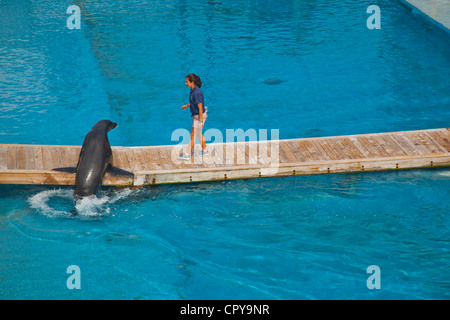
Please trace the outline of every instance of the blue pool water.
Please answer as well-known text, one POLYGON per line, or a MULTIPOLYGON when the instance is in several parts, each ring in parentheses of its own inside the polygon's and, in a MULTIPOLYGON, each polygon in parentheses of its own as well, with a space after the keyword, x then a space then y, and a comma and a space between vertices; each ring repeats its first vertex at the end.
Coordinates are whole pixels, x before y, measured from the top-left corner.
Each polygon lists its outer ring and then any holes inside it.
MULTIPOLYGON (((279 129, 280 139, 448 127, 450 116, 450 42, 411 13, 397 1, 371 1, 382 9, 382 29, 367 30, 367 1, 213 1, 62 1, 4 0, 0 4, 0 143, 13 143, 81 145, 85 135, 96 121, 107 117, 119 124, 109 135, 111 144, 129 146, 170 144, 173 130, 190 127, 190 116, 179 107, 187 102, 188 89, 184 85, 184 76, 191 72, 201 75, 210 116, 205 129, 279 129), (81 7, 81 30, 68 30, 66 7, 74 3, 81 7), (279 85, 267 85, 263 81, 274 78, 283 80, 279 85)), ((71 217, 73 187, 23 186, 0 186, 0 299, 422 299, 450 299, 450 207, 450 173, 448 169, 423 170, 248 180, 151 187, 133 190, 103 188, 98 198, 77 204, 82 216, 71 217), (381 289, 368 290, 366 283, 369 265, 379 265, 381 272, 381 289), (81 290, 67 289, 68 266, 77 264, 81 271, 81 290)))

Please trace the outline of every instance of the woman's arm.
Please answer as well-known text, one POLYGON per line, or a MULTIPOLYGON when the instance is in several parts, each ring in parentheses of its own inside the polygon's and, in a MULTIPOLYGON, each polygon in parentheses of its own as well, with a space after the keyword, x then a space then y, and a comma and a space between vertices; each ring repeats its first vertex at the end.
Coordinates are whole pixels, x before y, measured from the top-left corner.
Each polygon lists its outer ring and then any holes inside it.
POLYGON ((203 128, 204 123, 203 120, 203 105, 202 103, 198 103, 199 114, 200 128, 204 129, 203 128))
POLYGON ((203 121, 203 105, 202 103, 198 103, 199 115, 199 121, 203 121))

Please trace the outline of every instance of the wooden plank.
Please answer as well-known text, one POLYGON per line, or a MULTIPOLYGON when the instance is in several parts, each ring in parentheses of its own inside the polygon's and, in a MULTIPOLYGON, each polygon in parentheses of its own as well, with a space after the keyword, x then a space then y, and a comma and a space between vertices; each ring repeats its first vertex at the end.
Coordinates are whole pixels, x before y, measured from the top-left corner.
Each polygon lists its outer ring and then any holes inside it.
POLYGON ((299 149, 298 145, 292 140, 285 141, 291 152, 295 155, 296 161, 297 162, 302 162, 306 161, 306 160, 303 155, 299 149))
POLYGON ((7 168, 11 170, 17 169, 17 147, 13 146, 9 146, 8 148, 7 163, 7 168))
POLYGON ((23 146, 18 146, 17 149, 16 153, 17 155, 17 169, 26 169, 25 149, 25 147, 23 146))
POLYGON ((395 155, 395 151, 386 141, 383 137, 382 135, 373 135, 372 138, 386 153, 389 156, 393 156, 395 155))
POLYGON ((248 164, 248 152, 246 155, 245 145, 241 143, 236 143, 235 141, 234 146, 234 151, 236 154, 236 163, 235 161, 234 165, 243 165, 248 164))
POLYGON ((167 159, 167 161, 170 165, 173 169, 174 168, 178 165, 177 162, 179 154, 177 151, 178 150, 182 151, 180 150, 182 149, 177 149, 177 146, 172 146, 168 147, 162 147, 164 148, 167 159))
POLYGON ((280 159, 282 163, 287 163, 296 162, 296 158, 294 154, 292 152, 287 144, 283 142, 280 142, 279 149, 280 159))
POLYGON ((133 187, 134 185, 134 176, 130 175, 111 175, 108 173, 106 173, 102 184, 104 186, 126 187, 133 187))
POLYGON ((0 146, 0 170, 6 170, 8 167, 7 163, 8 161, 8 147, 6 146, 0 146))
POLYGON ((200 151, 195 145, 192 151, 191 158, 196 168, 202 165, 203 163, 202 157, 197 157, 198 152, 200 152, 200 151))
POLYGON ((284 150, 282 146, 279 146, 278 154, 279 160, 282 163, 288 163, 289 161, 288 157, 284 151, 284 150))
POLYGON ((236 164, 237 163, 237 159, 235 155, 235 144, 234 142, 232 143, 225 143, 224 146, 224 150, 225 162, 226 166, 231 166, 236 164))
POLYGON ((339 145, 339 138, 335 137, 333 137, 328 139, 327 140, 326 138, 328 147, 338 156, 338 160, 340 160, 347 159, 349 156, 346 151, 347 150, 343 150, 342 146, 339 145))
POLYGON ((416 134, 416 137, 420 138, 423 143, 431 153, 439 153, 446 152, 446 150, 432 138, 425 132, 420 132, 416 134))
POLYGON ((214 163, 215 167, 221 167, 225 166, 225 158, 224 144, 215 144, 213 145, 212 146, 212 150, 210 150, 211 157, 214 163))
POLYGON ((367 138, 367 136, 358 136, 360 137, 356 137, 361 146, 362 145, 365 150, 370 154, 370 158, 384 157, 383 156, 375 147, 376 146, 371 145, 370 141, 367 138))
POLYGON ((393 141, 391 137, 387 134, 385 134, 378 137, 381 139, 383 139, 385 143, 389 146, 390 154, 392 154, 398 156, 406 156, 407 154, 397 143, 393 141))
MULTIPOLYGON (((250 164, 252 161, 249 148, 247 146, 246 142, 239 142, 238 144, 237 142, 238 148, 235 150, 238 152, 242 152, 244 155, 245 162, 243 163, 246 165, 250 164)), ((235 155, 238 156, 238 154, 235 155)))
POLYGON ((338 160, 348 159, 356 158, 355 157, 343 144, 340 137, 332 137, 334 138, 327 139, 328 146, 332 149, 334 153, 338 155, 338 160))
POLYGON ((120 149, 119 149, 117 153, 120 161, 123 167, 120 167, 123 169, 129 171, 133 171, 132 164, 129 162, 127 154, 127 149, 128 148, 124 147, 120 149))
POLYGON ((314 147, 321 156, 322 159, 327 160, 333 160, 332 156, 331 158, 329 152, 325 149, 323 145, 318 142, 321 140, 315 139, 311 139, 310 141, 314 147))
POLYGON ((51 149, 48 147, 43 146, 42 148, 43 156, 43 160, 44 170, 50 170, 53 168, 57 167, 58 166, 53 166, 51 153, 51 149))
POLYGON ((375 138, 379 135, 374 134, 372 135, 368 135, 368 140, 373 146, 382 156, 383 157, 389 157, 392 155, 388 152, 386 151, 384 143, 381 142, 383 141, 379 141, 375 138))
POLYGON ((61 167, 68 167, 72 166, 72 164, 69 159, 69 148, 61 147, 57 149, 59 150, 60 156, 60 163, 61 167))
POLYGON ((75 175, 71 174, 54 171, 38 171, 20 170, 17 169, 13 170, 9 170, 5 172, 0 172, 0 184, 25 184, 48 185, 74 185, 75 175))
POLYGON ((214 161, 213 160, 211 156, 211 152, 210 154, 209 149, 207 146, 207 149, 209 153, 208 155, 202 156, 202 158, 203 162, 206 167, 211 168, 215 167, 214 161))
MULTIPOLYGON (((238 151, 236 152, 241 152, 244 157, 244 163, 242 164, 250 164, 250 156, 249 151, 245 143, 246 142, 239 142, 241 143, 237 143, 238 147, 236 150, 238 151)), ((237 154, 236 156, 238 156, 237 154)))
POLYGON ((257 163, 259 163, 263 165, 271 163, 270 162, 268 155, 267 145, 267 141, 260 141, 258 144, 258 148, 257 163))
POLYGON ((443 146, 438 138, 434 138, 430 133, 426 132, 421 132, 422 136, 429 140, 432 145, 436 148, 437 152, 448 152, 443 146))
POLYGON ((139 171, 140 168, 135 157, 135 155, 132 148, 126 148, 125 150, 125 154, 127 159, 130 166, 131 171, 139 171))
POLYGON ((354 153, 350 147, 349 147, 347 142, 346 144, 346 139, 342 138, 338 139, 337 140, 337 145, 339 146, 341 151, 345 153, 346 157, 346 158, 353 159, 361 159, 361 157, 358 157, 357 154, 361 152, 358 151, 358 153, 354 153))
POLYGON ((254 141, 245 143, 246 151, 248 148, 249 163, 250 165, 257 164, 258 162, 258 142, 252 142, 254 141))
POLYGON ((435 130, 436 134, 438 134, 441 138, 442 139, 447 143, 450 143, 450 131, 447 129, 444 129, 440 130, 435 130))
POLYGON ((121 169, 125 170, 125 167, 123 163, 118 149, 117 148, 113 148, 115 149, 112 149, 113 155, 113 166, 121 169))
POLYGON ((139 169, 135 170, 136 171, 144 171, 148 170, 143 154, 142 149, 138 147, 133 147, 132 149, 134 153, 136 161, 136 163, 139 169))
MULTIPOLYGON (((174 167, 174 163, 172 161, 171 157, 171 153, 168 153, 166 149, 167 148, 163 148, 159 147, 157 150, 160 158, 160 162, 165 169, 171 169, 174 167)), ((193 161, 193 156, 191 156, 191 163, 195 163, 193 161)), ((182 161, 184 160, 179 160, 182 161)))
POLYGON ((34 151, 34 147, 32 146, 26 146, 25 148, 24 146, 25 156, 25 168, 28 170, 34 170, 36 169, 34 151))
POLYGON ((130 171, 132 171, 132 168, 128 160, 126 152, 126 148, 115 148, 113 152, 113 164, 123 170, 130 171))
POLYGON ((51 155, 52 161, 52 163, 54 167, 52 169, 56 168, 60 168, 64 166, 62 165, 61 161, 60 148, 59 148, 55 146, 55 147, 50 148, 51 155))
POLYGON ((146 148, 144 154, 145 160, 146 158, 147 165, 150 166, 152 170, 163 170, 164 168, 162 162, 161 162, 159 153, 157 148, 152 147, 150 148, 146 148))
POLYGON ((441 153, 440 147, 438 147, 429 139, 430 138, 423 133, 425 132, 418 132, 412 135, 416 138, 416 141, 420 141, 423 146, 425 146, 429 153, 441 153))
POLYGON ((78 163, 80 153, 81 149, 81 145, 80 147, 70 147, 68 154, 69 158, 69 166, 74 167, 76 167, 78 163))
POLYGON ((412 143, 399 133, 399 134, 394 135, 390 135, 391 139, 395 142, 410 156, 415 155, 419 155, 423 153, 416 149, 412 143))
POLYGON ((427 149, 422 146, 421 143, 416 142, 410 139, 412 138, 406 134, 408 134, 407 132, 403 132, 397 134, 399 138, 406 142, 414 151, 415 154, 427 154, 429 153, 427 149))
POLYGON ((330 160, 338 160, 341 158, 330 146, 326 138, 321 138, 320 140, 318 139, 314 139, 313 143, 320 146, 325 152, 330 160))
POLYGON ((296 140, 294 141, 302 155, 306 162, 307 161, 313 161, 315 160, 308 150, 304 142, 304 140, 296 140))
POLYGON ((364 156, 354 144, 350 139, 346 138, 342 138, 341 140, 342 144, 346 147, 346 149, 350 151, 354 159, 361 159, 365 158, 364 156))
POLYGON ((250 164, 251 158, 249 151, 249 150, 246 145, 245 142, 240 142, 242 143, 237 143, 237 147, 236 152, 237 152, 236 157, 240 156, 239 155, 239 153, 242 153, 244 158, 244 165, 250 164))
POLYGON ((281 163, 280 158, 280 142, 279 140, 275 140, 273 141, 269 141, 267 147, 269 151, 270 157, 270 168, 274 167, 272 166, 277 166, 281 163))
POLYGON ((317 161, 321 161, 324 160, 324 159, 320 153, 319 153, 315 147, 311 142, 310 140, 306 140, 305 139, 304 144, 306 148, 313 158, 313 159, 317 161))
POLYGON ((450 140, 445 138, 445 136, 440 134, 438 131, 432 131, 428 133, 437 140, 436 141, 440 143, 443 148, 448 152, 450 152, 450 140))
POLYGON ((390 156, 386 152, 372 137, 368 135, 369 136, 362 136, 358 138, 363 145, 369 152, 373 157, 386 157, 390 156))
POLYGON ((260 141, 258 148, 259 148, 259 152, 260 164, 262 165, 266 165, 270 166, 271 165, 273 161, 275 161, 279 162, 280 155, 279 144, 277 146, 277 143, 272 144, 272 142, 268 140, 263 140, 265 141, 260 141))
POLYGON ((432 146, 430 142, 424 137, 419 133, 412 133, 408 132, 404 134, 416 147, 417 148, 422 149, 425 154, 428 153, 436 153, 439 151, 433 146, 432 146))
POLYGON ((366 157, 365 153, 364 153, 355 145, 354 140, 353 142, 350 138, 346 138, 344 139, 348 141, 348 144, 352 150, 352 151, 357 157, 357 158, 361 159, 365 159, 366 157))
POLYGON ((264 165, 268 159, 263 157, 264 153, 266 153, 267 149, 264 150, 264 146, 263 145, 267 143, 264 141, 257 141, 259 142, 255 143, 256 148, 255 155, 256 160, 256 164, 259 164, 264 165))
MULTIPOLYGON (((181 167, 184 168, 188 168, 194 166, 192 165, 197 166, 195 163, 196 160, 194 159, 196 156, 197 150, 191 152, 191 162, 187 161, 179 160, 179 152, 176 152, 179 150, 180 152, 184 152, 184 149, 179 148, 181 147, 172 146, 173 147, 163 147, 163 148, 159 150, 162 151, 158 154, 162 154, 166 157, 162 159, 169 168, 173 169, 181 167)), ((197 161, 199 160, 198 158, 197 161)))
POLYGON ((373 156, 364 146, 358 139, 356 136, 350 136, 348 138, 363 156, 368 159, 372 158, 373 156))

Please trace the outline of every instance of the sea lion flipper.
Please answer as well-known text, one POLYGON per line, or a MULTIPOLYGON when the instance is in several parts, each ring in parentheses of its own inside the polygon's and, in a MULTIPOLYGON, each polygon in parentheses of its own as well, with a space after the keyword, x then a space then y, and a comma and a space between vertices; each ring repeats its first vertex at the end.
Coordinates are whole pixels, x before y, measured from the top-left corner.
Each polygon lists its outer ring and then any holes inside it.
POLYGON ((61 168, 54 168, 51 170, 56 171, 68 173, 72 173, 70 174, 76 173, 77 169, 76 167, 63 167, 61 168))
POLYGON ((133 173, 116 167, 112 166, 109 168, 108 166, 107 170, 108 174, 115 176, 131 176, 135 175, 133 173))

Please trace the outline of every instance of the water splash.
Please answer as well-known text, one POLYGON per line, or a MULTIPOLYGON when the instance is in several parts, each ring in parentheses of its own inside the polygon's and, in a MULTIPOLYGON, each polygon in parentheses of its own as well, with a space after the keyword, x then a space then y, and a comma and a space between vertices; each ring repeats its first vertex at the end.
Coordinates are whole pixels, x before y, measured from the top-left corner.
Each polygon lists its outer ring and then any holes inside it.
POLYGON ((73 191, 66 189, 55 189, 51 190, 46 190, 38 193, 28 199, 28 202, 32 208, 47 216, 52 217, 58 217, 64 216, 70 214, 70 208, 68 211, 63 208, 66 207, 70 207, 70 205, 73 205, 73 199, 72 197, 73 191), (58 210, 56 205, 58 202, 60 208, 63 201, 67 204, 62 208, 58 210), (56 201, 52 202, 53 199, 56 199, 56 201))
POLYGON ((111 213, 111 209, 110 205, 115 203, 120 200, 128 197, 132 193, 132 189, 121 189, 123 190, 115 191, 111 195, 101 194, 101 192, 99 197, 94 195, 82 198, 76 201, 74 210, 71 211, 72 214, 75 213, 84 217, 95 217, 108 215, 111 213))
POLYGON ((73 198, 73 190, 69 189, 54 189, 40 192, 30 197, 28 201, 31 207, 46 216, 51 217, 70 217, 77 216, 87 218, 93 218, 111 215, 111 205, 122 199, 127 198, 133 191, 129 189, 115 190, 111 192, 101 191, 98 196, 89 196, 76 201, 73 198))

